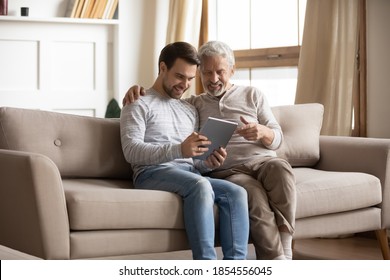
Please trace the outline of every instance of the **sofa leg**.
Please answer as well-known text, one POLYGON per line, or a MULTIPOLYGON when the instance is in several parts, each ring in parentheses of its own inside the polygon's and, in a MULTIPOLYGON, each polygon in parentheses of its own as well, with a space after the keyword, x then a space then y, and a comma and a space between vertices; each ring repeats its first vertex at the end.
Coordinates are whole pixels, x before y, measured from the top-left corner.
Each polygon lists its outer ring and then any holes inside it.
POLYGON ((390 260, 389 246, 386 229, 380 229, 382 230, 377 230, 375 231, 376 237, 381 249, 383 258, 385 260, 390 260))

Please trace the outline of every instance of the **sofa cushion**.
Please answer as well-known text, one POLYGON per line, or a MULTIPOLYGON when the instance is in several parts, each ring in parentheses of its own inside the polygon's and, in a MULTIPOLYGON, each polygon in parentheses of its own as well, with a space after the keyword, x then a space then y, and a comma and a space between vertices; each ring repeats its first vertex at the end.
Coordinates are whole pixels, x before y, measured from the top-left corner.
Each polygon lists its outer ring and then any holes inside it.
POLYGON ((319 145, 319 139, 322 123, 324 110, 323 105, 315 103, 305 104, 281 106, 273 107, 272 110, 283 131, 284 140, 281 146, 277 151, 277 155, 287 160, 293 166, 314 166, 318 161, 320 156, 319 145))
POLYGON ((293 170, 296 177, 297 199, 296 219, 308 217, 354 210, 377 205, 382 202, 381 187, 380 180, 376 177, 365 173, 349 172, 337 172, 325 171, 308 168, 294 168, 293 170))
POLYGON ((36 110, 2 107, 0 110, 0 149, 7 149, 39 153, 48 156, 57 166, 62 177, 99 177, 122 178, 131 178, 131 169, 129 164, 125 161, 121 147, 119 128, 119 120, 96 118, 36 110))
POLYGON ((72 230, 87 230, 120 229, 184 229, 182 209, 182 199, 177 195, 169 192, 149 190, 132 189, 132 184, 127 180, 107 180, 85 179, 67 179, 63 181, 71 231, 72 230))

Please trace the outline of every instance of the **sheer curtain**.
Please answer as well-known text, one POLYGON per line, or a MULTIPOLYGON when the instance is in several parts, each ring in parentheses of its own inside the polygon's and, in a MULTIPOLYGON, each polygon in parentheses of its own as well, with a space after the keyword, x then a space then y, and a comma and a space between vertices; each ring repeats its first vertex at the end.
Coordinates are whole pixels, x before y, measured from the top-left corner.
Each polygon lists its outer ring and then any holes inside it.
POLYGON ((196 0, 170 0, 169 17, 167 33, 167 44, 177 41, 185 41, 197 47, 199 38, 201 21, 202 7, 202 1, 196 0))
MULTIPOLYGON (((202 10, 202 1, 196 0, 170 0, 169 14, 169 18, 167 31, 166 44, 178 41, 184 41, 189 43, 198 48, 199 37, 200 33, 202 10)), ((194 82, 190 88, 185 94, 184 97, 195 93, 196 89, 195 88, 196 86, 194 82)))
POLYGON ((356 86, 356 77, 358 42, 358 22, 359 0, 308 0, 307 3, 303 38, 298 69, 298 80, 295 104, 316 102, 323 104, 325 109, 323 127, 321 133, 325 135, 351 135, 352 129, 353 105, 353 92, 356 86))

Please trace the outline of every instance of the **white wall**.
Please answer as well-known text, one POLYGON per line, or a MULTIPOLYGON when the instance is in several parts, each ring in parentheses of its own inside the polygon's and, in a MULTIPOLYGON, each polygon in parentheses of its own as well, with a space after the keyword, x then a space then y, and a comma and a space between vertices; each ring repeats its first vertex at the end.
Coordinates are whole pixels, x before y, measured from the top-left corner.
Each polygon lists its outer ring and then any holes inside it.
POLYGON ((34 17, 64 17, 69 0, 8 0, 8 15, 13 16, 20 16, 20 7, 29 7, 29 16, 34 17))
POLYGON ((119 54, 120 62, 119 88, 116 92, 118 101, 121 101, 128 88, 134 84, 140 84, 148 87, 152 85, 157 75, 158 69, 157 67, 160 50, 165 46, 168 18, 169 0, 121 0, 119 11, 119 19, 120 23, 119 30, 119 54))
MULTIPOLYGON (((118 43, 114 58, 115 62, 114 75, 114 96, 120 104, 125 93, 130 86, 134 84, 140 84, 147 87, 151 86, 157 76, 158 69, 157 64, 160 51, 165 45, 166 41, 166 31, 168 22, 169 0, 120 0, 118 17, 119 23, 118 27, 114 35, 118 43)), ((64 17, 69 3, 73 0, 9 0, 9 5, 8 10, 10 16, 20 16, 20 7, 29 7, 30 11, 29 16, 32 18, 43 18, 64 17)))
POLYGON ((390 52, 390 33, 389 29, 390 25, 390 1, 386 0, 369 0, 367 3, 367 108, 367 132, 369 137, 390 138, 390 52))
POLYGON ((113 63, 113 58, 117 52, 117 45, 115 34, 118 29, 117 21, 67 19, 63 17, 68 6, 68 0, 31 0, 27 1, 17 0, 11 0, 9 8, 9 16, 0 16, 0 105, 4 106, 51 110, 93 116, 103 117, 109 100, 114 96, 114 90, 118 87, 113 82, 114 77, 119 73, 117 65, 113 63), (20 9, 23 5, 30 8, 30 17, 20 17, 20 9))

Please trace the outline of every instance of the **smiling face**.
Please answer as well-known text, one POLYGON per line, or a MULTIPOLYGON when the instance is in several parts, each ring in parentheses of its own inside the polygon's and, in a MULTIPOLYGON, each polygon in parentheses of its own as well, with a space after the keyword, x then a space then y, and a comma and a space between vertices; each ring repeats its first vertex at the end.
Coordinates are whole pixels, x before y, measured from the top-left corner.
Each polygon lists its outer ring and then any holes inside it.
POLYGON ((208 93, 217 97, 223 95, 231 86, 230 79, 234 73, 234 67, 229 66, 228 60, 224 57, 219 55, 214 55, 212 56, 204 56, 200 67, 200 71, 202 83, 204 90, 208 93))
POLYGON ((172 98, 176 99, 180 99, 184 93, 190 86, 193 79, 195 78, 197 69, 197 65, 191 64, 180 58, 177 58, 174 63, 170 69, 168 69, 164 61, 160 63, 160 76, 162 80, 162 88, 165 94, 172 98))

